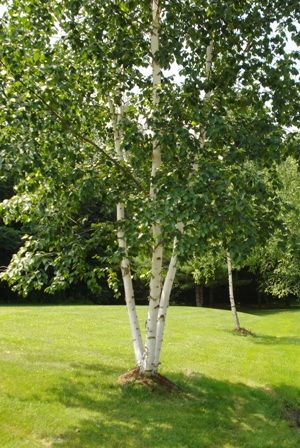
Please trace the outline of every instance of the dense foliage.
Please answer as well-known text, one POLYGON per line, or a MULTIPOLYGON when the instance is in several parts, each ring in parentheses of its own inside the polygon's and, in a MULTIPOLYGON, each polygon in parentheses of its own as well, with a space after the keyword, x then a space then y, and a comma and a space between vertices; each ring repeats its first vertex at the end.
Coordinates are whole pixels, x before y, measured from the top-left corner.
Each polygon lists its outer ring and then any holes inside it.
MULTIPOLYGON (((44 2, 27 0, 15 0, 8 4, 1 26, 1 124, 1 165, 4 173, 14 170, 16 182, 15 195, 1 204, 4 221, 25 223, 24 244, 13 258, 3 277, 16 289, 26 295, 31 289, 43 289, 52 292, 80 281, 85 282, 91 290, 99 292, 104 276, 115 290, 117 285, 116 269, 122 254, 117 245, 114 207, 118 201, 125 204, 127 219, 122 221, 130 255, 144 259, 149 255, 153 240, 151 224, 159 220, 168 255, 174 235, 179 239, 177 250, 182 260, 207 257, 229 247, 237 264, 242 264, 252 248, 262 244, 277 225, 281 213, 277 164, 288 154, 298 150, 293 133, 299 118, 299 89, 297 83, 299 52, 286 50, 287 40, 299 43, 297 28, 300 13, 298 1, 269 0, 265 1, 161 1, 162 17, 159 52, 156 56, 162 68, 163 77, 159 93, 159 107, 153 107, 149 45, 151 26, 151 11, 148 1, 122 0, 94 2, 69 0, 44 2), (124 101, 124 111, 121 124, 126 161, 117 160, 113 147, 113 134, 109 98, 116 105, 124 101), (159 142, 163 161, 154 180, 150 176, 153 134, 159 142), (151 180, 156 185, 155 206, 147 195, 151 180), (211 66, 207 72, 207 48, 211 41, 214 45, 211 66), (176 222, 184 222, 185 230, 181 236, 175 226, 176 222)), ((263 270, 275 269, 274 276, 286 276, 283 266, 276 255, 272 267, 265 262, 263 270)), ((281 227, 268 244, 269 251, 283 237, 281 227)), ((288 256, 296 270, 293 252, 298 243, 289 243, 288 256)), ((273 282, 270 292, 284 295, 273 282)), ((294 224, 288 230, 290 236, 294 234, 294 224)), ((298 294, 294 286, 285 290, 298 294)), ((270 264, 272 256, 263 255, 270 264)), ((287 216, 297 216, 291 210, 287 216)))
POLYGON ((275 230, 268 240, 266 245, 254 249, 249 261, 250 266, 256 269, 261 278, 261 288, 273 295, 282 298, 282 297, 295 296, 300 298, 300 274, 299 270, 300 260, 300 228, 299 224, 300 210, 300 180, 299 165, 295 159, 289 158, 283 164, 279 166, 279 174, 282 184, 278 193, 283 205, 280 215, 281 226, 275 230))

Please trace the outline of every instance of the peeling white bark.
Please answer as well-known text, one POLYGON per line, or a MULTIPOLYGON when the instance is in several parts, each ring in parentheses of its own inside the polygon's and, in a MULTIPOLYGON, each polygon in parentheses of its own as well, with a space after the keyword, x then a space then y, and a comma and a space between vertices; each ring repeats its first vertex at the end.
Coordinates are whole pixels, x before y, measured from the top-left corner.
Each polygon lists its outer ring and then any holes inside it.
MULTIPOLYGON (((152 254, 151 269, 150 291, 148 311, 146 325, 146 337, 142 370, 144 374, 151 374, 155 372, 155 366, 154 362, 155 358, 157 318, 161 293, 161 273, 162 267, 163 247, 161 241, 161 229, 159 223, 154 223, 152 227, 154 245, 152 254)), ((160 6, 160 0, 152 0, 152 24, 151 43, 152 65, 153 91, 153 97, 152 99, 153 109, 156 110, 159 104, 159 91, 161 84, 161 68, 159 62, 157 61, 156 54, 159 49, 160 6)), ((153 140, 151 178, 150 195, 150 199, 154 204, 157 196, 153 185, 153 181, 161 164, 161 151, 159 142, 154 134, 153 140)))
MULTIPOLYGON (((117 235, 119 248, 123 251, 124 255, 121 261, 121 269, 123 284, 124 285, 125 299, 129 318, 136 364, 140 367, 142 360, 143 346, 139 323, 136 311, 134 292, 129 259, 128 258, 126 241, 124 231, 119 227, 117 235)), ((120 123, 122 115, 122 107, 121 105, 117 111, 111 99, 109 99, 109 103, 112 120, 114 135, 114 148, 119 161, 124 160, 124 155, 121 148, 122 138, 122 133, 120 127, 120 123)), ((124 204, 118 203, 116 207, 117 209, 117 222, 121 222, 125 217, 125 209, 124 204)))
MULTIPOLYGON (((212 64, 214 48, 214 42, 212 39, 207 47, 206 54, 206 67, 205 69, 206 79, 209 80, 211 75, 212 68, 212 64)), ((206 93, 206 97, 207 99, 210 97, 211 93, 211 91, 210 91, 206 93)))
MULTIPOLYGON (((154 364, 156 369, 158 368, 160 361, 160 356, 162 345, 165 326, 167 311, 169 305, 170 297, 175 278, 178 263, 176 251, 177 247, 177 238, 175 237, 174 239, 172 256, 169 265, 167 273, 162 290, 157 319, 156 338, 156 342, 155 357, 154 364)), ((183 223, 181 222, 176 224, 176 226, 180 233, 183 233, 184 227, 183 223)))
MULTIPOLYGON (((125 255, 121 261, 121 269, 123 284, 124 285, 125 299, 130 323, 135 359, 138 366, 140 366, 142 361, 142 353, 143 347, 139 323, 136 311, 134 292, 133 288, 132 279, 129 260, 127 256, 127 250, 125 237, 123 232, 120 228, 118 231, 118 243, 120 248, 124 251, 125 255)), ((120 222, 125 216, 125 209, 123 204, 119 203, 117 205, 117 221, 120 222)))
POLYGON ((162 291, 161 296, 158 312, 156 328, 156 342, 154 363, 155 369, 157 369, 160 361, 160 356, 163 339, 167 311, 169 304, 170 296, 174 281, 176 273, 177 267, 177 255, 175 254, 176 242, 175 238, 174 245, 174 251, 170 261, 168 271, 165 279, 164 284, 162 291))
MULTIPOLYGON (((211 76, 212 68, 212 64, 214 48, 214 42, 212 39, 206 49, 206 54, 205 71, 206 79, 209 80, 211 76)), ((206 139, 206 131, 204 126, 203 125, 201 132, 201 145, 204 146, 206 139)), ((211 97, 212 93, 212 91, 207 91, 206 93, 205 91, 204 102, 206 102, 211 97)))
POLYGON ((227 262, 228 274, 229 292, 229 296, 233 321, 235 329, 240 330, 240 325, 238 316, 235 303, 233 287, 232 271, 232 267, 231 256, 229 251, 227 251, 227 262))
MULTIPOLYGON (((162 261, 163 249, 161 244, 159 243, 153 250, 151 274, 150 287, 150 292, 148 310, 146 325, 146 336, 144 356, 144 369, 145 373, 149 373, 155 371, 155 363, 154 363, 156 343, 156 335, 157 319, 161 294, 161 285, 162 281, 161 279, 162 261)), ((160 226, 153 226, 153 234, 158 238, 160 234, 160 229, 154 228, 160 226)))

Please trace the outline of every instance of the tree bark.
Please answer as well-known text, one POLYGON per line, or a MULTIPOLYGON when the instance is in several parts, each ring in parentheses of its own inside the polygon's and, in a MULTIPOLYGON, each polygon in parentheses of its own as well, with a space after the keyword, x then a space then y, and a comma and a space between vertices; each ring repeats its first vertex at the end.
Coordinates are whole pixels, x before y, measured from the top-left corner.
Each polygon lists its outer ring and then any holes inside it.
POLYGON ((257 293, 257 303, 260 309, 262 306, 262 294, 259 290, 257 293))
MULTIPOLYGON (((152 229, 154 244, 152 254, 149 304, 146 325, 146 337, 142 369, 144 374, 150 375, 156 371, 155 362, 156 338, 156 330, 158 313, 162 287, 161 270, 162 270, 163 246, 161 240, 161 229, 159 221, 152 224, 152 229)), ((153 92, 152 103, 155 112, 159 105, 159 89, 161 85, 161 68, 156 56, 159 49, 160 8, 160 0, 152 0, 152 23, 151 44, 152 66, 153 92)), ((154 131, 152 149, 152 161, 151 176, 150 199, 154 205, 156 199, 156 193, 154 183, 157 171, 161 164, 161 150, 157 136, 154 131)))
MULTIPOLYGON (((119 248, 121 249, 124 254, 121 261, 121 271, 124 289, 125 298, 129 319, 133 343, 136 364, 140 367, 142 360, 143 346, 139 323, 136 311, 134 292, 131 273, 130 264, 128 257, 126 241, 124 232, 119 226, 117 235, 119 248)), ((109 103, 112 119, 114 135, 114 147, 118 160, 120 161, 124 160, 124 157, 121 146, 122 138, 122 134, 120 128, 120 123, 122 116, 122 105, 117 112, 111 99, 109 99, 109 103)), ((125 216, 125 209, 124 204, 118 203, 116 207, 117 213, 117 222, 121 223, 125 216)))
MULTIPOLYGON (((176 273, 177 267, 177 256, 174 252, 170 261, 168 271, 164 283, 162 291, 161 296, 158 312, 156 328, 156 344, 155 351, 154 366, 155 370, 157 370, 159 363, 165 325, 167 310, 169 303, 170 296, 174 281, 176 273)), ((176 245, 176 242, 173 244, 176 245)))
POLYGON ((195 287, 195 292, 196 306, 199 307, 203 307, 204 298, 203 291, 203 285, 200 285, 196 284, 195 287))
MULTIPOLYGON (((156 371, 159 365, 161 349, 162 345, 165 326, 167 311, 169 304, 171 291, 173 286, 174 281, 177 269, 177 263, 178 263, 176 251, 177 247, 177 239, 175 236, 173 246, 173 250, 169 265, 167 274, 164 283, 161 295, 159 307, 157 320, 156 335, 156 343, 154 365, 156 371)), ((176 226, 180 233, 183 233, 184 226, 182 222, 176 224, 176 226)))
POLYGON ((235 303, 233 287, 232 272, 232 267, 231 256, 229 251, 227 251, 227 262, 228 274, 229 292, 229 296, 233 321, 235 329, 239 331, 240 329, 240 325, 238 316, 235 303))
MULTIPOLYGON (((206 71, 206 76, 207 80, 209 80, 211 75, 212 66, 212 62, 214 49, 214 41, 212 40, 210 40, 208 47, 207 45, 206 56, 206 68, 205 73, 206 71)), ((211 94, 211 91, 207 91, 209 92, 206 92, 206 96, 207 100, 210 96, 211 94)))
MULTIPOLYGON (((208 45, 206 51, 206 57, 205 72, 207 82, 210 79, 212 70, 212 64, 214 48, 214 42, 215 41, 211 40, 208 45)), ((205 145, 206 137, 206 129, 202 126, 201 133, 201 145, 203 146, 205 145)), ((204 98, 204 102, 206 102, 210 98, 212 94, 212 90, 209 90, 205 92, 204 98)))

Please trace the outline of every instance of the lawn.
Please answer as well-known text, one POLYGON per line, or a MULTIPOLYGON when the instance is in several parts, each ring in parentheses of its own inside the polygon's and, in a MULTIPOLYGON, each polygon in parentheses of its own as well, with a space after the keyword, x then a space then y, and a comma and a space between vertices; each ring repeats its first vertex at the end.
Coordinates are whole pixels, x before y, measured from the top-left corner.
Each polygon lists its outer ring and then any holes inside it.
MULTIPOLYGON (((63 448, 128 448, 203 448, 207 447, 224 448, 300 448, 300 432, 293 424, 296 419, 293 409, 300 408, 300 310, 269 311, 241 313, 241 325, 255 332, 256 337, 235 335, 231 331, 231 317, 228 311, 173 306, 169 311, 166 335, 163 348, 161 372, 182 387, 186 393, 170 395, 138 386, 119 386, 116 382, 119 375, 134 366, 125 308, 121 306, 67 306, 31 307, 0 307, 0 448, 31 448, 40 447, 63 448)), ((139 312, 145 320, 145 308, 140 307, 139 312)))

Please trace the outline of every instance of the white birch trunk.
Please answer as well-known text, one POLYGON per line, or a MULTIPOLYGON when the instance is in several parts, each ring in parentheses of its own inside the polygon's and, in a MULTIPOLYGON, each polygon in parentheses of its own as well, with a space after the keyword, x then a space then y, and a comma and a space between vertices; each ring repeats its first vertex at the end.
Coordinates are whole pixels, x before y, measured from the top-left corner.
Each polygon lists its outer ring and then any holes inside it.
MULTIPOLYGON (((143 346, 139 323, 136 311, 134 292, 129 259, 128 258, 126 241, 124 231, 119 227, 117 235, 119 248, 123 251, 124 255, 121 261, 121 271, 124 288, 125 298, 129 319, 136 364, 140 367, 142 360, 143 346)), ((122 134, 120 128, 120 122, 122 114, 122 108, 120 105, 120 109, 117 114, 111 98, 109 102, 112 120, 114 135, 114 145, 116 154, 119 160, 124 160, 124 156, 121 147, 122 134)), ((117 222, 121 222, 125 217, 125 208, 123 203, 117 203, 117 222)))
POLYGON ((175 237, 174 243, 174 247, 172 256, 169 265, 167 274, 164 283, 162 291, 161 296, 158 312, 156 330, 156 342, 154 364, 156 370, 159 366, 160 360, 160 356, 166 319, 167 310, 169 305, 170 296, 174 281, 177 269, 177 256, 175 252, 177 242, 175 237))
MULTIPOLYGON (((156 337, 156 342, 155 357, 154 364, 156 369, 158 368, 160 361, 160 356, 165 326, 167 311, 169 305, 170 297, 176 274, 178 261, 176 252, 177 246, 177 238, 175 237, 174 239, 172 256, 169 265, 166 277, 164 283, 161 295, 159 307, 157 320, 156 337)), ((181 222, 176 224, 176 226, 180 233, 183 233, 184 228, 184 224, 181 222)))
MULTIPOLYGON (((214 47, 214 42, 212 39, 207 47, 206 54, 205 73, 207 81, 208 79, 209 81, 211 75, 212 67, 212 63, 214 47)), ((204 146, 206 139, 206 132, 205 127, 202 127, 201 134, 201 145, 204 146)), ((206 102, 211 97, 212 91, 207 91, 205 94, 204 98, 204 102, 206 102)))
POLYGON ((229 292, 229 296, 233 321, 235 329, 240 331, 240 325, 238 316, 235 303, 233 287, 232 268, 231 256, 229 251, 227 251, 227 262, 228 274, 229 292))
MULTIPOLYGON (((157 318, 161 293, 161 273, 162 267, 163 247, 161 241, 161 228, 159 223, 154 223, 152 227, 154 245, 152 254, 149 302, 146 326, 146 339, 143 359, 142 374, 150 375, 156 371, 154 362, 155 358, 157 318)), ((152 0, 152 26, 151 43, 152 65, 153 89, 153 109, 156 110, 159 104, 159 90, 161 83, 161 68, 159 63, 156 58, 156 54, 159 49, 159 37, 160 13, 159 0, 152 0)), ((156 199, 156 193, 153 185, 153 181, 156 175, 157 170, 161 164, 161 151, 159 143, 155 135, 153 137, 152 163, 151 174, 150 200, 154 203, 156 199)))
MULTIPOLYGON (((135 300, 130 267, 130 263, 127 254, 126 242, 125 238, 124 233, 120 228, 118 231, 118 243, 120 248, 124 251, 125 255, 121 261, 121 270, 124 288, 126 304, 130 323, 133 345, 136 363, 139 367, 142 362, 142 355, 143 347, 142 340, 139 323, 136 311, 135 300)), ((124 205, 118 202, 117 207, 117 221, 120 222, 125 216, 125 212, 124 205)))
MULTIPOLYGON (((214 42, 215 41, 211 40, 207 48, 206 53, 206 69, 205 71, 207 80, 211 79, 210 78, 212 67, 212 63, 214 47, 214 42)), ((210 91, 206 93, 206 98, 209 98, 211 94, 211 91, 210 91)))

